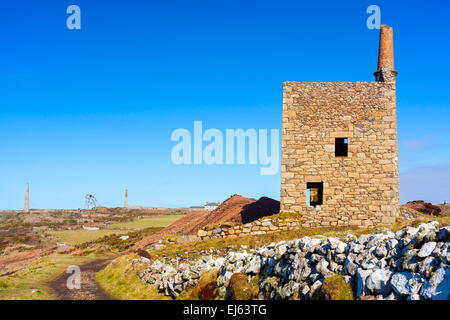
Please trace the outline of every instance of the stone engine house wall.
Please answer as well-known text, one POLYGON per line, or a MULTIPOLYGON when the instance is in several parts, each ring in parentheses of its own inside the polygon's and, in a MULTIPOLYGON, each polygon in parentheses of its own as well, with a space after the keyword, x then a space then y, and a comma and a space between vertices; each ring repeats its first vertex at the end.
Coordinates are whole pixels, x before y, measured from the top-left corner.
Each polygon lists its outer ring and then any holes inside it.
POLYGON ((399 213, 399 189, 395 81, 385 82, 375 82, 310 83, 302 82, 285 82, 283 90, 281 189, 281 211, 298 212, 302 214, 305 227, 341 226, 353 226, 366 227, 382 224, 394 223, 399 213), (315 206, 307 205, 307 182, 323 182, 323 204, 315 206), (335 157, 335 138, 348 138, 348 155, 344 157, 335 157))

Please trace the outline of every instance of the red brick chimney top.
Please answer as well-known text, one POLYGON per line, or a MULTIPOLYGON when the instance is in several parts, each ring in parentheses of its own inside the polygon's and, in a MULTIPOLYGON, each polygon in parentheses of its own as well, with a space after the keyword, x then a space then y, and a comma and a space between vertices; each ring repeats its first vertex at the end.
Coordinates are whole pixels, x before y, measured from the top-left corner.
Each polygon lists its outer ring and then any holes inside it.
POLYGON ((379 52, 378 63, 378 70, 381 70, 381 68, 386 68, 390 70, 394 70, 394 65, 393 42, 393 29, 386 25, 381 25, 380 32, 379 52))
POLYGON ((377 81, 389 81, 394 80, 397 73, 394 68, 394 61, 393 38, 393 29, 389 26, 382 24, 380 30, 379 50, 378 59, 378 66, 377 70, 375 74, 377 81))

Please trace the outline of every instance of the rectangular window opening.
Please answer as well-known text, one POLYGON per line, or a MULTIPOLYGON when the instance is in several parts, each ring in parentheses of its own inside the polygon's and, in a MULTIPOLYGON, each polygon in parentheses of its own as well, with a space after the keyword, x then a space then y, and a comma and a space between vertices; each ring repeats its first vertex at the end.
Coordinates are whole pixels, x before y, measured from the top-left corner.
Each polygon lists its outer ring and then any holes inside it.
POLYGON ((307 205, 312 206, 322 205, 323 203, 323 182, 308 182, 307 185, 307 205))
POLYGON ((338 157, 347 157, 348 155, 348 138, 335 138, 335 156, 338 157))

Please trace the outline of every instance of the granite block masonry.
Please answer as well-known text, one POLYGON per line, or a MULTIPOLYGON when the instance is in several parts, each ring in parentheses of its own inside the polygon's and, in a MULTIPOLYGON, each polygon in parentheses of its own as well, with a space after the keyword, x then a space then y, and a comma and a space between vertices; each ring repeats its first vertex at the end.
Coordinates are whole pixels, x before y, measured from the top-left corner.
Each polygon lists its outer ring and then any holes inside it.
POLYGON ((281 182, 281 211, 290 212, 297 212, 303 215, 303 227, 349 226, 368 227, 377 225, 394 223, 399 213, 399 185, 396 110, 396 89, 393 50, 392 28, 382 24, 380 34, 378 67, 375 73, 376 82, 333 82, 329 83, 293 82, 284 82, 283 89, 282 147, 281 182))

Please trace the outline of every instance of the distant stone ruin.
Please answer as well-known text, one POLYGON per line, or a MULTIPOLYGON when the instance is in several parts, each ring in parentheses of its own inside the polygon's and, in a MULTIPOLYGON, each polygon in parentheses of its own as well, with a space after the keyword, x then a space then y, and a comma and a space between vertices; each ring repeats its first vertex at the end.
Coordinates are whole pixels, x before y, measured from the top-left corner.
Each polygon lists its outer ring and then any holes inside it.
POLYGON ((26 186, 25 200, 24 207, 24 212, 27 213, 29 212, 29 183, 27 183, 26 186))

